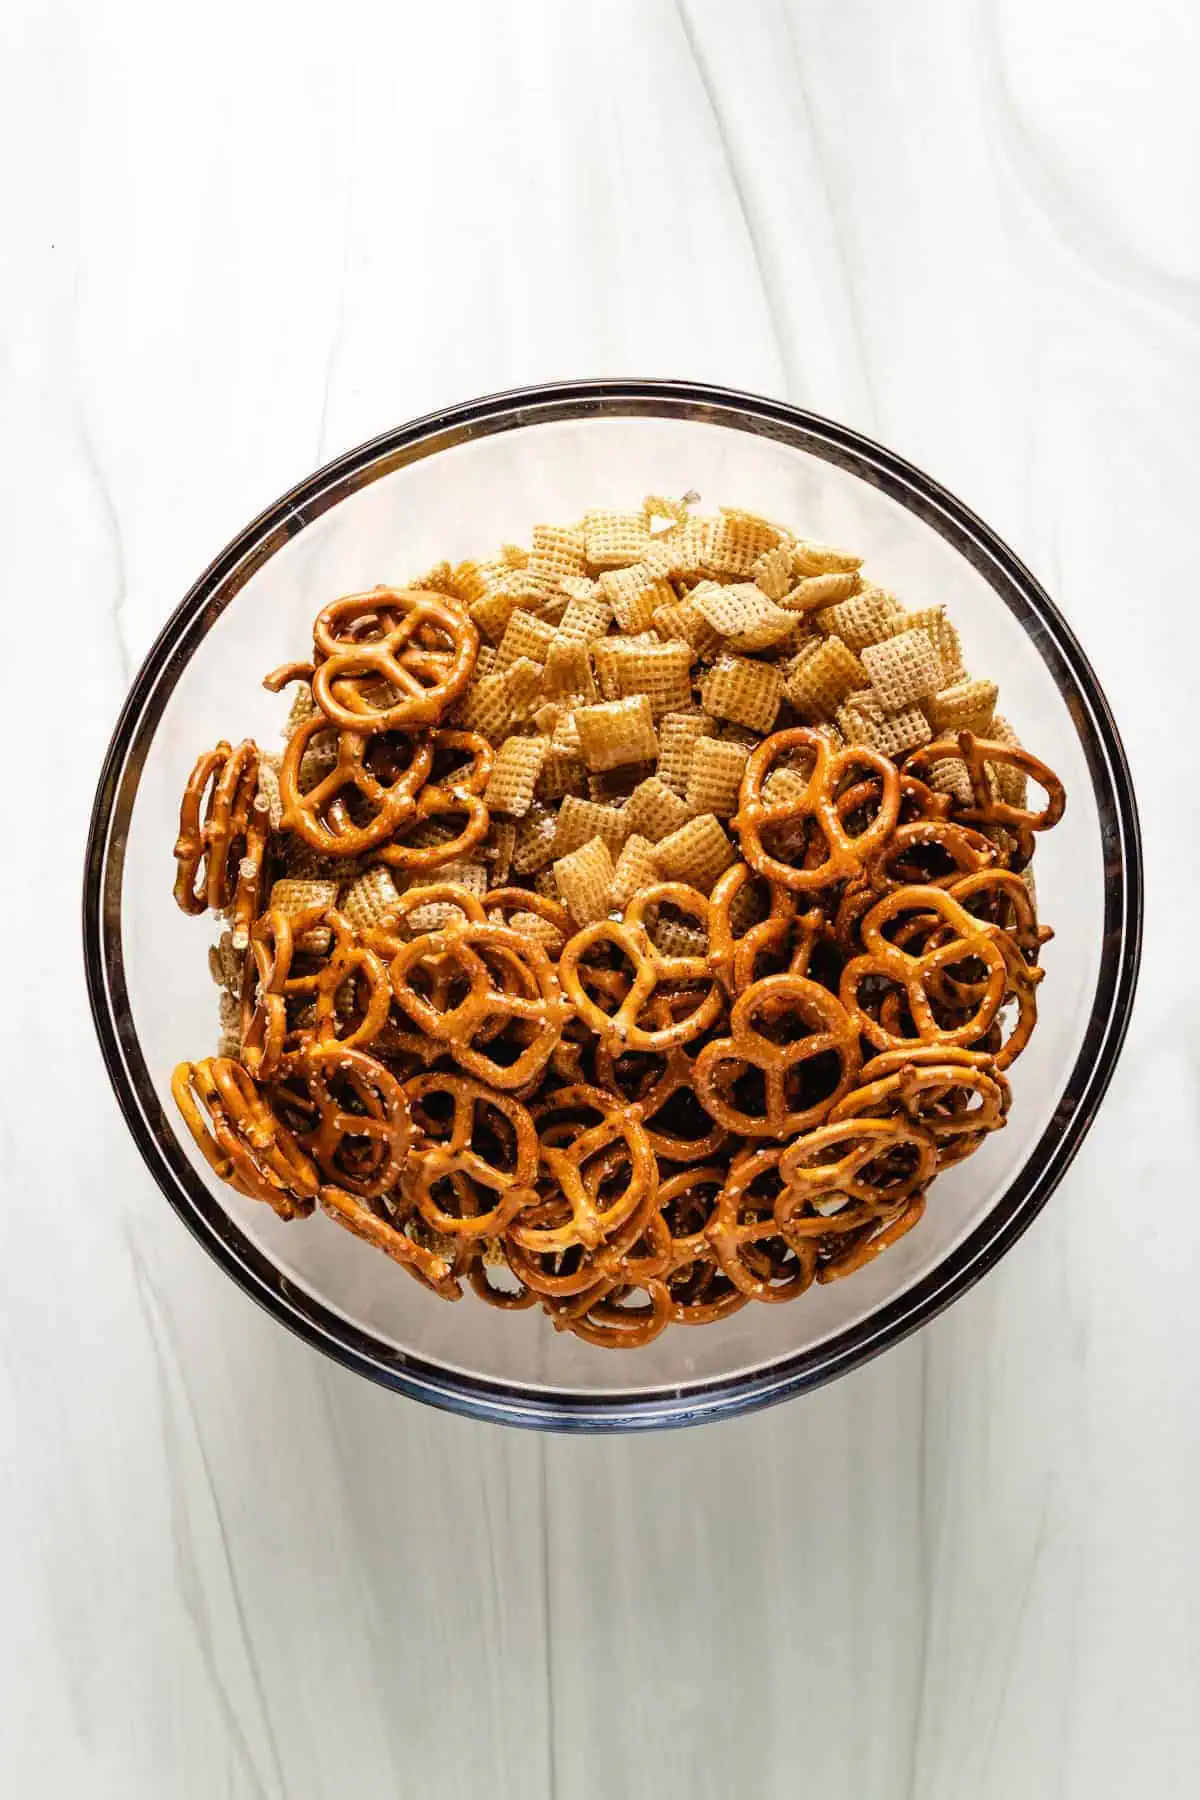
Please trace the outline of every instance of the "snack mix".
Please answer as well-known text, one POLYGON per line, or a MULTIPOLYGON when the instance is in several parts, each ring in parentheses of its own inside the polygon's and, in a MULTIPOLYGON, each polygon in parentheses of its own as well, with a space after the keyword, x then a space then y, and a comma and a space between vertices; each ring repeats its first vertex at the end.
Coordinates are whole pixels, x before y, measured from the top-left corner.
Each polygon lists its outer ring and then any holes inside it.
POLYGON ((939 605, 910 610, 862 575, 860 558, 738 509, 698 517, 691 497, 534 528, 531 546, 332 601, 315 619, 311 657, 273 671, 264 685, 292 695, 281 754, 222 741, 198 760, 181 802, 175 897, 183 911, 225 921, 209 959, 220 997, 218 1054, 176 1068, 172 1093, 199 1148, 218 1177, 290 1221, 321 1209, 446 1300, 473 1292, 502 1310, 541 1306, 556 1326, 601 1347, 640 1347, 672 1323, 700 1326, 854 1273, 920 1222, 934 1175, 968 1157, 1008 1116, 1008 1070, 1034 1031, 1042 944, 1031 867, 1036 835, 1062 817, 1064 788, 996 711, 997 685, 966 671, 956 630, 939 605))

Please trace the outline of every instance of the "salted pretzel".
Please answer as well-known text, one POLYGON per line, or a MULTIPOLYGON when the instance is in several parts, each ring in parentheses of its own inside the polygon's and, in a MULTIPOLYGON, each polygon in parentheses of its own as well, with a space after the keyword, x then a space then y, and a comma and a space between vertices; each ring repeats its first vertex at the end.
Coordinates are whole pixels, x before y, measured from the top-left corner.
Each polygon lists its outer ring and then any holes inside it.
POLYGON ((820 1203, 851 1201, 868 1213, 888 1212, 923 1191, 937 1170, 937 1145, 930 1133, 907 1118, 894 1115, 886 1118, 862 1117, 830 1122, 798 1137, 781 1153, 778 1172, 784 1187, 775 1204, 775 1221, 784 1235, 818 1237, 831 1230, 831 1222, 820 1203))
POLYGON ((319 712, 299 726, 289 740, 280 766, 279 783, 283 807, 283 826, 323 855, 338 858, 357 856, 387 842, 397 830, 417 817, 417 799, 433 765, 433 742, 427 733, 381 739, 351 728, 337 731, 337 754, 334 766, 307 790, 301 790, 301 763, 313 740, 332 731, 328 720, 319 712), (371 816, 360 823, 349 808, 351 799, 371 816))
POLYGON ((800 725, 771 735, 751 753, 743 776, 737 814, 733 820, 746 861, 765 877, 798 893, 813 893, 858 873, 865 857, 887 840, 896 825, 901 798, 898 769, 886 758, 860 745, 836 751, 826 733, 800 725), (838 793, 843 784, 864 768, 879 782, 878 804, 873 819, 859 833, 848 832, 839 814, 838 793), (803 795, 771 803, 763 794, 764 782, 787 754, 800 750, 813 756, 813 766, 803 795), (811 866, 797 867, 772 854, 762 839, 766 830, 803 825, 815 834, 816 854, 811 866))
POLYGON ((566 908, 551 898, 518 886, 506 886, 494 889, 485 894, 483 901, 484 914, 498 914, 498 922, 511 926, 511 915, 516 912, 531 913, 553 927, 559 934, 563 944, 571 934, 571 920, 566 908))
POLYGON ((922 1219, 926 1205, 926 1195, 920 1192, 887 1214, 867 1221, 841 1239, 834 1248, 826 1253, 818 1266, 817 1277, 819 1283, 825 1284, 853 1274, 893 1245, 922 1219))
POLYGON ((220 1058, 180 1063, 172 1073, 172 1094, 193 1138, 217 1177, 248 1197, 263 1201, 284 1220, 311 1214, 320 1179, 312 1161, 275 1114, 245 1068, 233 1060, 220 1058))
POLYGON ((546 1300, 543 1305, 556 1329, 569 1332, 602 1349, 634 1349, 643 1347, 657 1338, 672 1320, 674 1308, 667 1286, 660 1280, 648 1280, 637 1287, 602 1282, 581 1296, 566 1301, 546 1300), (636 1307, 621 1303, 638 1292, 646 1294, 646 1301, 636 1307))
POLYGON ((990 1132, 1005 1126, 1012 1090, 991 1055, 961 1048, 926 1045, 883 1053, 873 1058, 864 1071, 865 1083, 844 1097, 830 1114, 830 1125, 854 1118, 904 1116, 921 1127, 935 1141, 939 1169, 943 1169, 969 1156, 990 1132))
POLYGON ((767 916, 749 925, 739 936, 734 930, 733 908, 755 875, 747 863, 737 862, 724 872, 715 885, 710 900, 709 963, 731 997, 736 997, 756 980, 760 956, 790 950, 788 973, 806 975, 813 949, 824 928, 824 916, 816 906, 798 917, 797 901, 788 888, 769 880, 770 908, 767 916))
POLYGON ((662 882, 643 889, 628 903, 622 921, 602 920, 582 928, 565 945, 559 959, 559 977, 576 1011, 603 1041, 624 1048, 656 1052, 694 1040, 715 1022, 723 1009, 723 995, 709 968, 707 956, 669 955, 657 949, 645 926, 647 909, 668 904, 703 921, 707 938, 709 903, 703 894, 681 882, 662 882), (626 958, 634 971, 631 985, 614 1012, 607 1012, 587 993, 578 968, 584 956, 596 946, 610 946, 626 958), (642 1020, 648 1002, 657 991, 696 988, 697 1004, 665 1025, 648 1027, 642 1020))
MULTIPOLYGON (((717 1154, 728 1139, 728 1131, 709 1117, 695 1091, 695 1066, 690 1051, 676 1044, 657 1052, 622 1050, 602 1038, 595 1043, 594 1059, 597 1082, 616 1097, 638 1105, 653 1153, 662 1161, 691 1163, 717 1154), (693 1121, 702 1128, 692 1137, 678 1127, 693 1121)), ((664 995, 653 996, 642 1018, 652 1027, 668 1028, 673 1018, 672 1002, 664 995)), ((691 1004, 685 994, 683 1004, 691 1004)))
POLYGON ((725 1275, 705 1231, 715 1212, 728 1171, 718 1163, 692 1165, 679 1171, 660 1184, 658 1200, 659 1213, 670 1233, 670 1267, 665 1279, 672 1301, 674 1322, 688 1325, 713 1323, 742 1309, 750 1298, 725 1275))
POLYGON ((362 1200, 378 1198, 397 1185, 416 1137, 405 1092, 398 1080, 377 1057, 334 1040, 307 1039, 283 1061, 278 1080, 267 1085, 278 1110, 295 1121, 292 1128, 297 1141, 317 1165, 328 1182, 362 1200))
POLYGON ((863 918, 860 929, 863 952, 844 965, 838 995, 856 1030, 878 1050, 902 1049, 913 1040, 968 1047, 987 1033, 1002 1003, 1008 983, 1007 964, 992 934, 943 888, 914 885, 890 890, 863 918), (930 990, 932 982, 971 959, 985 969, 977 999, 967 1017, 956 1024, 936 1016, 930 990), (912 1022, 912 1032, 899 1031, 871 1012, 864 999, 865 983, 879 978, 901 992, 912 1022), (914 955, 885 934, 885 927, 914 914, 922 921, 951 928, 948 933, 936 929, 937 945, 914 955))
POLYGON ((775 1305, 793 1299, 809 1287, 816 1275, 816 1247, 783 1245, 775 1218, 775 1199, 779 1189, 779 1164, 783 1151, 776 1145, 741 1152, 733 1161, 704 1234, 725 1276, 739 1293, 752 1300, 775 1305), (765 1195, 755 1191, 764 1182, 768 1189, 765 1195))
POLYGON ((375 1211, 364 1197, 335 1184, 327 1183, 320 1188, 318 1197, 321 1210, 344 1229, 382 1251, 424 1286, 430 1287, 442 1300, 458 1300, 461 1296, 461 1289, 447 1258, 423 1245, 389 1218, 375 1211))
POLYGON ((507 927, 468 919, 414 939, 398 948, 389 969, 394 998, 420 1030, 443 1044, 466 1072, 504 1091, 516 1090, 544 1069, 561 1035, 567 1012, 558 978, 542 945, 507 927), (444 958, 468 988, 458 1004, 440 1006, 413 985, 413 976, 423 966, 441 964, 444 958), (481 1030, 498 1022, 525 1027, 527 1038, 513 1062, 504 1065, 478 1047, 481 1030), (516 975, 510 986, 503 977, 516 975))
POLYGON ((905 758, 904 771, 918 776, 942 759, 960 759, 965 765, 972 792, 972 802, 968 807, 956 801, 951 809, 955 818, 988 827, 1001 827, 1016 839, 1020 867, 1032 859, 1034 834, 1052 828, 1062 817, 1065 807, 1065 790, 1059 777, 1045 763, 1022 748, 974 736, 970 731, 960 731, 956 736, 943 738, 914 750, 905 758), (995 789, 988 767, 1010 767, 1031 778, 1046 793, 1046 806, 1039 811, 1004 801, 995 789))
POLYGON ((466 788, 440 787, 429 784, 422 790, 410 815, 398 828, 410 832, 421 826, 453 819, 463 821, 456 831, 444 826, 451 834, 442 841, 422 844, 407 841, 405 837, 394 838, 379 850, 378 859, 389 867, 411 872, 433 870, 465 856, 483 840, 489 827, 490 813, 484 801, 466 788))
POLYGON ((404 1086, 419 1134, 404 1171, 404 1188, 427 1223, 435 1230, 451 1236, 480 1237, 501 1234, 516 1211, 535 1202, 539 1154, 537 1133, 527 1109, 517 1101, 466 1077, 434 1072, 412 1078, 404 1086), (507 1169, 485 1154, 476 1142, 485 1136, 480 1126, 493 1114, 493 1139, 496 1119, 502 1121, 510 1141, 507 1169), (458 1211, 449 1211, 436 1197, 443 1183, 452 1189, 458 1211), (435 1117, 429 1106, 433 1098, 450 1101, 450 1119, 435 1117))
POLYGON ((657 1197, 657 1167, 637 1107, 622 1107, 604 1090, 581 1085, 562 1089, 533 1111, 540 1135, 542 1168, 558 1187, 565 1216, 547 1224, 516 1217, 509 1229, 514 1244, 539 1254, 579 1246, 591 1251, 627 1223, 653 1211, 657 1197), (629 1179, 607 1205, 601 1205, 597 1185, 586 1180, 587 1165, 616 1145, 629 1165, 629 1179), (575 1122, 575 1115, 594 1116, 596 1121, 580 1130, 575 1122))
POLYGON ((728 1037, 712 1040, 703 1047, 695 1061, 696 1090, 707 1112, 725 1128, 751 1138, 792 1136, 823 1119, 854 1082, 862 1062, 857 1033, 842 1003, 824 988, 802 976, 783 974, 762 978, 738 997, 731 1011, 728 1037), (829 1053, 837 1060, 837 1078, 825 1081, 810 1099, 796 1091, 808 1063, 829 1053), (735 1103, 730 1092, 751 1068, 760 1071, 764 1110, 756 1114, 735 1103), (783 1041, 769 1033, 787 1027, 783 1041), (803 1035, 792 1035, 798 1025, 803 1035))
MULTIPOLYGON (((174 895, 181 910, 195 917, 208 909, 222 912, 232 904, 239 884, 241 864, 252 854, 247 848, 247 833, 255 816, 258 764, 258 748, 248 739, 234 749, 224 739, 197 760, 186 785, 180 807, 179 831, 174 850, 177 866, 174 895)), ((260 881, 263 839, 257 839, 260 881)))
POLYGON ((352 732, 407 730, 436 723, 464 690, 474 669, 480 634, 471 619, 428 590, 379 587, 371 592, 338 599, 321 611, 314 624, 315 668, 312 681, 313 696, 322 712, 335 725, 352 732), (393 697, 388 705, 374 706, 368 683, 385 682, 393 697))

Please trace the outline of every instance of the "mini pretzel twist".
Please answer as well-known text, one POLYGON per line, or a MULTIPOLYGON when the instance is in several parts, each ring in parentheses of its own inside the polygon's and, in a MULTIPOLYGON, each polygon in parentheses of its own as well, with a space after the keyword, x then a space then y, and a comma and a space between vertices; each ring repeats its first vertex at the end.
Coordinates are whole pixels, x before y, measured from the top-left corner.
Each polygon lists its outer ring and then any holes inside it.
POLYGON ((778 1170, 784 1187, 775 1204, 775 1221, 790 1243, 795 1238, 818 1238, 838 1227, 821 1207, 822 1201, 852 1202, 868 1213, 889 1213, 924 1190, 937 1168, 937 1146, 931 1134, 910 1120, 899 1115, 886 1118, 860 1117, 828 1123, 798 1137, 782 1152, 778 1170))
POLYGON ((288 741, 279 773, 284 828, 295 833, 322 855, 339 858, 356 856, 387 842, 401 826, 419 816, 417 797, 433 765, 433 744, 428 734, 381 739, 352 728, 337 731, 337 762, 309 790, 300 790, 300 771, 304 755, 316 737, 332 730, 327 719, 320 712, 299 726, 288 741), (372 815, 366 823, 356 823, 346 802, 353 795, 372 815), (372 771, 382 763, 380 774, 372 771))
POLYGON ((952 808, 955 818, 989 827, 1001 827, 1017 839, 1018 867, 1028 863, 1033 854, 1033 835, 1052 828, 1061 818, 1065 808, 1065 788, 1055 772, 1025 749, 976 736, 965 730, 914 750, 904 761, 904 771, 918 776, 942 759, 962 758, 973 794, 969 807, 954 801, 952 808), (989 765, 1011 768, 1031 777, 1046 793, 1046 806, 1040 810, 1019 806, 1001 799, 989 776, 989 765))
POLYGON ((516 1090, 542 1071, 560 1038, 568 1012, 554 968, 541 945, 504 926, 467 920, 401 944, 388 969, 395 999, 422 1032, 442 1043, 465 1071, 501 1090, 516 1090), (412 976, 423 967, 436 966, 443 962, 467 985, 467 994, 455 1006, 440 1005, 412 985, 412 976), (502 1064, 478 1048, 482 1028, 511 1024, 525 1028, 527 1038, 514 1062, 502 1064))
POLYGON ((206 1059, 196 1063, 181 1062, 172 1073, 172 1094, 193 1138, 217 1177, 248 1197, 263 1201, 284 1220, 311 1214, 320 1181, 312 1161, 277 1117, 245 1068, 230 1059, 206 1059))
POLYGON ((939 1170, 948 1167, 970 1155, 990 1132, 1005 1126, 1011 1098, 1010 1086, 990 1055, 960 1048, 926 1045, 884 1053, 872 1059, 865 1072, 871 1078, 841 1100, 830 1115, 830 1125, 850 1119, 904 1117, 921 1127, 935 1142, 939 1170))
POLYGON ((314 626, 315 669, 312 683, 314 699, 327 719, 344 730, 362 733, 411 729, 436 723, 465 689, 473 671, 480 641, 475 623, 428 590, 383 588, 337 600, 320 612, 314 626), (384 681, 395 697, 390 704, 376 706, 366 683, 384 681))
POLYGON ((362 1200, 378 1198, 397 1186, 415 1137, 406 1095, 399 1081, 382 1062, 368 1053, 332 1039, 308 1039, 284 1061, 279 1081, 271 1090, 286 1110, 289 1106, 300 1122, 294 1136, 331 1183, 362 1200))
POLYGON ((541 1165, 561 1194, 567 1218, 548 1224, 532 1223, 518 1216, 509 1229, 515 1245, 535 1253, 561 1251, 577 1245, 592 1251, 633 1218, 643 1219, 654 1208, 657 1197, 657 1165, 647 1139, 638 1108, 621 1108, 605 1090, 580 1085, 562 1089, 534 1112, 541 1140, 541 1165), (585 1173, 588 1165, 616 1145, 629 1164, 629 1179, 607 1207, 600 1205, 595 1181, 589 1186, 585 1173), (565 1111, 596 1112, 599 1121, 583 1130, 568 1129, 569 1141, 560 1144, 552 1121, 565 1111))
POLYGON ((946 889, 916 885, 891 890, 862 919, 861 936, 865 951, 844 965, 839 988, 840 999, 856 1028, 877 1050, 898 1050, 912 1043, 914 1036, 922 1042, 968 1047, 987 1033, 1003 1001, 1009 980, 1005 959, 990 929, 971 917, 946 889), (943 972, 974 958, 986 969, 977 1004, 964 1021, 956 1026, 937 1019, 930 997, 929 987, 943 972), (912 1034, 898 1033, 868 1011, 861 998, 865 982, 880 977, 902 989, 913 1027, 912 1034), (884 927, 908 914, 950 928, 949 933, 936 933, 945 940, 915 956, 884 935, 884 927))
POLYGON ((774 1191, 764 1196, 754 1191, 764 1181, 777 1192, 781 1148, 773 1146, 743 1152, 733 1161, 705 1235, 725 1277, 743 1297, 771 1305, 791 1300, 811 1285, 816 1273, 817 1255, 815 1245, 783 1245, 775 1218, 774 1191))
POLYGON ((710 970, 707 956, 668 955, 658 950, 645 930, 645 914, 649 907, 670 904, 703 921, 707 936, 710 904, 705 896, 683 883, 665 882, 649 886, 631 900, 621 921, 601 920, 584 927, 568 940, 559 958, 559 976, 576 1012, 604 1042, 626 1049, 657 1052, 692 1041, 715 1023, 723 1008, 722 993, 710 970), (613 1013, 606 1012, 586 990, 579 967, 584 956, 596 945, 610 945, 627 958, 634 971, 632 982, 613 1013), (641 1022, 651 997, 669 985, 695 987, 701 992, 697 1005, 683 1016, 650 1028, 641 1022))
POLYGON ((866 857, 887 840, 896 825, 900 801, 900 779, 896 767, 886 757, 860 746, 835 751, 826 732, 795 726, 765 739, 750 755, 742 781, 738 812, 733 821, 746 861, 763 876, 798 893, 812 893, 859 873, 866 857), (839 812, 838 795, 843 784, 865 768, 880 784, 875 817, 858 833, 848 831, 839 812), (775 803, 764 797, 764 783, 782 757, 797 749, 812 755, 813 765, 804 793, 775 803), (796 866, 771 853, 762 840, 764 831, 802 825, 810 829, 816 847, 811 866, 796 866))
POLYGON ((242 862, 256 854, 259 884, 265 836, 262 819, 256 810, 258 749, 249 739, 234 749, 224 739, 198 759, 187 782, 181 802, 178 837, 173 851, 178 865, 173 896, 181 910, 195 917, 208 909, 222 912, 234 902, 242 862), (256 833, 254 850, 247 846, 247 833, 254 820, 256 833))
POLYGON ((729 1037, 708 1042, 695 1061, 696 1090, 707 1112, 727 1129, 752 1137, 789 1137, 823 1119, 851 1086, 862 1063, 857 1033, 842 1003, 824 988, 801 976, 782 974, 763 978, 742 993, 731 1008, 729 1037), (831 1052, 839 1064, 837 1079, 805 1103, 799 1093, 788 1099, 789 1081, 795 1090, 807 1062, 831 1052), (733 1103, 732 1086, 751 1068, 761 1071, 765 1110, 758 1116, 733 1103), (763 1029, 781 1025, 799 1026, 804 1034, 778 1042, 763 1029))
POLYGON ((535 1202, 539 1157, 538 1137, 530 1114, 518 1101, 465 1077, 435 1072, 415 1077, 405 1084, 405 1094, 417 1117, 419 1135, 405 1170, 404 1187, 431 1228, 451 1236, 480 1237, 502 1233, 517 1210, 535 1202), (502 1119, 511 1134, 511 1168, 502 1168, 476 1148, 480 1117, 490 1112, 502 1119), (452 1110, 447 1129, 430 1118, 427 1103, 434 1096, 449 1098, 452 1110), (451 1212, 437 1202, 436 1192, 443 1181, 453 1189, 459 1210, 451 1212))

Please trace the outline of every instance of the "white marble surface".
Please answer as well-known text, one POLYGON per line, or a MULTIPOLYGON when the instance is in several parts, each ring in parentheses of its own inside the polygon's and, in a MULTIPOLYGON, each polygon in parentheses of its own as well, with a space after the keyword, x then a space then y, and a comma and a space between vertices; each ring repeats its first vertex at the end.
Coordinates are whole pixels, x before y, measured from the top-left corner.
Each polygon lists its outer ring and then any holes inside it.
POLYGON ((1200 45, 1188 0, 517 0, 422 4, 10 0, 0 12, 0 542, 10 743, 6 993, 0 1270, 0 1792, 59 1797, 700 1797, 821 1795, 823 1800, 1171 1800, 1200 1792, 1200 1353, 1196 968, 1180 948, 1200 877, 1191 723, 1199 642, 1191 545, 1200 432, 1200 45), (77 925, 81 849, 95 772, 128 680, 165 614, 213 552, 260 506, 337 449, 439 404, 529 380, 585 374, 679 374, 783 395, 875 434, 959 491, 1035 566, 1082 636, 1120 718, 1142 796, 1149 876, 1148 951, 1131 1040, 1101 1119, 1051 1207, 994 1275, 913 1341, 817 1396, 739 1423, 646 1440, 544 1440, 437 1415, 370 1388, 280 1331, 205 1259, 153 1188, 117 1116, 85 1013, 77 925))

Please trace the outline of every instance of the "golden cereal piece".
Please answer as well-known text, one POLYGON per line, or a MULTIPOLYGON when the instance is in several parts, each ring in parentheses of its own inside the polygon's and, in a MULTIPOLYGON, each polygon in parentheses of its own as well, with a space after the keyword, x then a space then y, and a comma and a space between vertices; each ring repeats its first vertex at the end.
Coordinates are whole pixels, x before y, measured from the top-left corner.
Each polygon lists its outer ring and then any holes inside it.
POLYGON ((556 632, 549 622, 534 617, 532 613, 519 608, 512 613, 498 648, 494 669, 498 673, 507 671, 517 660, 524 658, 543 665, 556 632))
POLYGON ((773 725, 783 694, 783 673, 775 665, 726 654, 711 669, 702 685, 703 708, 715 717, 728 719, 767 734, 773 725))
POLYGON ((590 511, 585 513, 583 523, 586 557, 590 569, 600 571, 626 567, 638 563, 649 546, 649 535, 644 517, 640 514, 623 514, 605 511, 590 511))
POLYGON ((863 558, 856 554, 836 547, 802 539, 792 546, 792 569, 797 576, 808 577, 834 573, 856 573, 861 567, 863 558))
POLYGON ((660 780, 682 797, 686 792, 695 743, 702 737, 713 735, 715 728, 711 719, 700 709, 685 712, 664 714, 658 725, 659 751, 657 774, 660 780))
POLYGON ((652 843, 657 843, 675 831, 691 817, 691 810, 681 796, 665 785, 659 776, 650 776, 640 784, 625 803, 621 813, 627 833, 640 835, 652 843))
POLYGON ((670 582, 641 562, 630 567, 603 573, 599 578, 600 590, 622 633, 636 633, 646 630, 657 607, 672 601, 675 596, 670 582))
POLYGON ((696 740, 693 749, 686 795, 687 806, 696 814, 712 813, 720 818, 730 818, 737 809, 740 785, 749 753, 748 746, 733 740, 701 737, 696 740))
POLYGON ((569 854, 556 859, 552 867, 559 896, 575 923, 581 927, 606 916, 609 910, 614 865, 609 845, 597 835, 569 854))
POLYGON ((649 699, 644 693, 621 699, 577 708, 575 714, 584 760, 591 771, 609 771, 625 765, 656 759, 658 751, 658 741, 653 722, 649 699))
POLYGON ((618 852, 628 834, 623 809, 608 806, 568 794, 563 798, 558 813, 553 853, 556 859, 568 854, 598 835, 606 842, 614 853, 618 852))
POLYGON ((389 870, 384 865, 372 865, 346 885, 337 904, 338 908, 356 932, 361 933, 378 925, 399 900, 400 893, 389 870))
POLYGON ((527 814, 532 806, 536 784, 550 747, 549 740, 541 736, 510 736, 503 743, 496 757, 483 797, 487 807, 519 818, 527 814))
POLYGON ((707 894, 717 879, 737 858, 734 848, 717 818, 711 812, 691 819, 656 846, 655 855, 667 879, 683 882, 707 894))
POLYGON ((988 680, 969 678, 937 691, 926 703, 930 722, 939 735, 966 729, 981 737, 989 736, 999 689, 996 684, 988 680))
POLYGON ((550 524, 534 525, 529 562, 530 569, 558 580, 575 577, 586 577, 587 567, 584 531, 578 527, 566 527, 550 524))
POLYGON ((614 909, 622 909, 643 888, 657 883, 662 877, 652 841, 643 836, 633 833, 626 840, 616 861, 610 891, 610 899, 614 909))
POLYGON ((883 642, 865 647, 862 653, 862 665, 867 671, 870 683, 886 712, 896 712, 931 697, 942 685, 941 662, 927 633, 918 628, 892 636, 883 642))
POLYGON ((825 633, 838 636, 852 650, 858 652, 867 646, 881 641, 891 635, 891 622, 900 609, 897 602, 881 589, 871 588, 818 612, 816 622, 825 633))
POLYGON ((795 629, 795 617, 772 601, 751 581, 723 586, 713 582, 702 582, 691 592, 690 601, 731 649, 749 652, 775 647, 789 638, 795 629))

